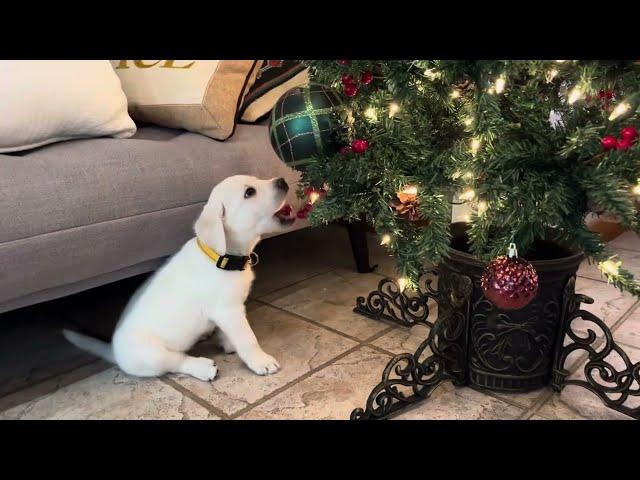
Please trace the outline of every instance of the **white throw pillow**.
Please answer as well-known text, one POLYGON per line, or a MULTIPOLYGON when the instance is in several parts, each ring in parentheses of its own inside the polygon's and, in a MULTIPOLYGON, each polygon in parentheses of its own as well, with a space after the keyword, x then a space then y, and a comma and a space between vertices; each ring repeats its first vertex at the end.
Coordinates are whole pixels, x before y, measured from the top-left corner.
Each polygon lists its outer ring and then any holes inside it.
POLYGON ((77 60, 73 61, 61 60, 39 61, 23 60, 7 61, 0 61, 0 153, 24 150, 55 142, 76 138, 106 136, 125 138, 132 136, 136 131, 136 125, 127 113, 127 101, 119 79, 108 60, 77 60))

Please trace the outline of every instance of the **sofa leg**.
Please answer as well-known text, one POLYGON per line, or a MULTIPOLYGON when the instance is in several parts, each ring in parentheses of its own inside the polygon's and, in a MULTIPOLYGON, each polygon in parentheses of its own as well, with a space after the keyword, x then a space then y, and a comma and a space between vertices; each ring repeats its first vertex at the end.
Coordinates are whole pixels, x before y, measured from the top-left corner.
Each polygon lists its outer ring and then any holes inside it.
POLYGON ((366 222, 362 221, 357 222, 346 223, 346 225, 357 270, 360 273, 368 273, 373 271, 377 266, 370 267, 369 256, 366 233, 366 222))

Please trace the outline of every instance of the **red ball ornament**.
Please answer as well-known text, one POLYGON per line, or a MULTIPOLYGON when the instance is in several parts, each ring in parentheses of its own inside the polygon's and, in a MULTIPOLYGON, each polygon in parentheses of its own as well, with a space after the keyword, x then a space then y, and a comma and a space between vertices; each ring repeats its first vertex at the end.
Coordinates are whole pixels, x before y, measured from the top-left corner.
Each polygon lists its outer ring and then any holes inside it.
POLYGON ((371 83, 373 79, 373 75, 370 71, 366 71, 361 74, 360 81, 362 84, 367 85, 371 83))
POLYGON ((601 145, 603 149, 607 151, 610 150, 618 148, 618 141, 615 137, 611 135, 607 135, 601 139, 601 145))
POLYGON ((486 298, 499 308, 505 310, 521 309, 531 302, 535 298, 538 287, 538 275, 531 263, 517 256, 517 251, 513 242, 509 247, 509 252, 507 256, 500 256, 491 261, 486 268, 481 279, 481 285, 486 298))
POLYGON ((349 97, 354 97, 358 92, 358 87, 354 84, 346 84, 348 85, 344 85, 344 93, 349 97))
POLYGON ((352 85, 356 85, 356 84, 352 75, 351 74, 343 73, 341 77, 341 81, 343 85, 343 86, 352 85))
POLYGON ((350 62, 350 60, 337 60, 337 63, 341 65, 348 65, 350 62))
POLYGON ((638 132, 636 128, 632 126, 630 126, 622 129, 620 133, 620 137, 623 141, 624 140, 631 142, 634 142, 638 137, 638 132))
POLYGON ((369 146, 369 144, 367 140, 360 139, 352 140, 351 147, 353 151, 354 152, 360 154, 366 152, 369 146))
POLYGON ((617 146, 617 150, 623 150, 623 151, 627 150, 631 147, 633 142, 625 139, 621 139, 620 141, 619 139, 617 146))

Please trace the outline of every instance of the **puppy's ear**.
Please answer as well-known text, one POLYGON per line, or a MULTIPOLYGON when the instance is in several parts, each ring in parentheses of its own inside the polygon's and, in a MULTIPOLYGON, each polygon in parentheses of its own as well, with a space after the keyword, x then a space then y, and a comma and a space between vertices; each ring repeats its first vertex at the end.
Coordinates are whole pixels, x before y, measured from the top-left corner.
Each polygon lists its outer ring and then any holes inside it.
POLYGON ((226 254, 226 241, 223 223, 224 207, 221 200, 212 196, 209 200, 195 224, 195 232, 198 238, 220 255, 226 254))

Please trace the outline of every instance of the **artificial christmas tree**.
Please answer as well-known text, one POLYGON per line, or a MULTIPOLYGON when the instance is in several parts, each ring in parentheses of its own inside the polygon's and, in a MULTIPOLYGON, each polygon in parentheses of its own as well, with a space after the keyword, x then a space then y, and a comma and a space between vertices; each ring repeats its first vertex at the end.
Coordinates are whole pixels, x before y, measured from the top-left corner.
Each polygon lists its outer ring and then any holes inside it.
POLYGON ((593 208, 619 218, 621 225, 639 233, 640 225, 634 202, 640 191, 640 148, 637 142, 640 96, 640 65, 630 61, 381 61, 377 60, 306 61, 315 80, 344 92, 346 100, 334 134, 345 148, 334 155, 317 157, 307 166, 302 179, 308 187, 328 187, 326 196, 314 206, 309 218, 316 224, 338 219, 367 219, 397 260, 399 278, 358 301, 356 311, 376 318, 397 319, 385 309, 396 306, 402 324, 424 323, 434 328, 415 354, 396 357, 387 368, 382 382, 371 394, 366 411, 353 412, 356 418, 386 416, 397 404, 425 397, 444 379, 503 390, 522 391, 550 383, 558 389, 571 382, 563 365, 569 350, 584 349, 589 353, 588 378, 581 384, 598 394, 610 406, 635 417, 640 411, 622 405, 629 395, 640 395, 640 366, 633 365, 614 342, 604 323, 578 306, 587 299, 574 293, 575 274, 583 255, 597 262, 604 277, 615 286, 640 297, 640 286, 617 258, 613 258, 599 236, 585 226, 585 216, 593 208), (479 283, 486 264, 505 252, 512 242, 539 273, 539 289, 535 298, 513 314, 488 301, 479 283), (571 332, 571 322, 578 317, 594 323, 605 332, 607 342, 602 352, 591 347, 596 335, 582 340, 571 332), (420 285, 426 262, 440 265, 438 291, 420 285), (466 225, 451 225, 451 204, 464 203, 473 206, 466 225), (625 358, 626 370, 617 371, 603 359, 612 351, 625 358), (438 322, 427 321, 429 300, 438 302, 438 322), (594 372, 615 386, 602 387, 594 378, 594 372), (610 400, 608 393, 622 393, 623 400, 610 400), (413 388, 407 395, 398 392, 399 385, 413 388), (418 293, 415 297, 402 291, 406 285, 418 293), (397 383, 388 379, 394 372, 402 377, 397 383), (434 353, 426 359, 419 358, 426 350, 434 353))
POLYGON ((624 227, 640 231, 634 200, 640 174, 640 153, 636 141, 640 119, 636 112, 640 99, 640 66, 630 61, 308 61, 312 76, 319 82, 344 90, 345 85, 356 85, 359 91, 346 99, 349 115, 343 115, 337 133, 345 146, 364 140, 368 143, 359 156, 339 154, 320 157, 306 170, 303 181, 312 186, 330 185, 328 196, 316 206, 310 220, 317 224, 340 218, 354 219, 364 217, 380 235, 391 235, 388 247, 398 261, 399 276, 415 286, 425 260, 438 263, 449 251, 450 204, 457 200, 474 204, 474 213, 469 220, 472 254, 487 261, 503 253, 512 241, 525 253, 536 240, 550 235, 571 245, 599 263, 608 281, 639 296, 640 288, 626 269, 612 270, 605 244, 583 223, 591 201, 604 211, 619 216, 624 227), (388 204, 409 185, 417 191, 417 210, 430 224, 416 228, 401 219, 388 204), (368 84, 353 80, 366 77, 368 84))

